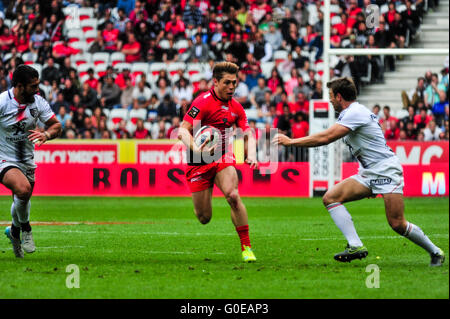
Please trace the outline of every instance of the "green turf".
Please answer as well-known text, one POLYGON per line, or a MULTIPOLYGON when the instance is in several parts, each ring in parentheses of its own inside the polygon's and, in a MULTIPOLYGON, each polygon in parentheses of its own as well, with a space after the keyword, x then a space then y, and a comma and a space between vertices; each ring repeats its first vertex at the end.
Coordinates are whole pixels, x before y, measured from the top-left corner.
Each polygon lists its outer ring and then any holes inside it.
MULTIPOLYGON (((449 298, 449 262, 439 268, 429 268, 430 258, 421 248, 394 233, 386 223, 382 199, 365 200, 347 205, 360 235, 370 254, 366 259, 341 264, 333 260, 333 254, 344 249, 345 240, 318 199, 243 198, 249 212, 250 236, 258 261, 254 264, 241 263, 239 240, 230 219, 228 204, 223 198, 213 198, 213 217, 209 225, 201 225, 193 216, 191 198, 70 198, 36 197, 32 199, 31 221, 127 221, 136 224, 49 226, 34 226, 33 230, 37 251, 21 260, 16 259, 2 230, 0 241, 0 298, 219 298, 449 298), (70 264, 78 265, 80 272, 80 289, 68 289, 66 267, 70 264), (371 274, 365 270, 368 264, 376 264, 380 270, 380 288, 366 288, 366 277, 371 274)), ((449 198, 410 198, 405 201, 407 219, 421 227, 431 239, 448 254, 449 242, 449 198)), ((9 220, 10 197, 0 197, 0 220, 9 220)))

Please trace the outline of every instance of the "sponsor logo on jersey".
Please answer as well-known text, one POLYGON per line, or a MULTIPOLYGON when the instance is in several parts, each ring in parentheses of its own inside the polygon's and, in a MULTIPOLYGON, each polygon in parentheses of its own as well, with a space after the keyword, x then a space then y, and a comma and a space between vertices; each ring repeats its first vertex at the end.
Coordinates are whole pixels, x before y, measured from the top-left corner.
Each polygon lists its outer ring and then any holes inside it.
POLYGON ((383 178, 381 179, 376 179, 370 180, 370 185, 386 185, 391 184, 392 180, 393 179, 387 178, 383 178))
POLYGON ((23 134, 25 133, 25 129, 26 123, 21 121, 19 122, 17 122, 12 126, 15 130, 14 135, 23 134))
POLYGON ((225 105, 222 105, 221 108, 228 111, 229 107, 225 105))
POLYGON ((194 118, 198 115, 199 111, 199 109, 194 106, 192 106, 192 107, 188 113, 188 115, 192 117, 193 118, 194 118))
POLYGON ((33 118, 36 118, 38 116, 38 112, 37 108, 30 108, 29 110, 31 115, 32 115, 33 118))

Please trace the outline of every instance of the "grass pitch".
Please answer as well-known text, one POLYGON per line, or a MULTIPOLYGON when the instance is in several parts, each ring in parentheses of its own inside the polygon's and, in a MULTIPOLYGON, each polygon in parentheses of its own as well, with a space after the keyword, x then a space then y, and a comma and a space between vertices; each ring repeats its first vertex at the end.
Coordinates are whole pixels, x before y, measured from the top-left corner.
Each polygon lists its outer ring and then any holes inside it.
MULTIPOLYGON (((258 262, 253 264, 241 263, 239 239, 231 222, 228 204, 220 197, 213 199, 213 218, 209 224, 201 225, 194 217, 191 198, 76 198, 32 197, 31 222, 79 222, 72 225, 33 225, 33 231, 37 251, 21 260, 14 257, 10 243, 0 229, 0 298, 162 298, 166 299, 267 298, 281 299, 354 298, 449 298, 449 261, 441 268, 429 268, 430 258, 424 250, 392 231, 385 220, 383 199, 364 200, 346 205, 352 215, 358 232, 369 252, 367 259, 343 263, 334 262, 333 255, 344 249, 346 242, 319 199, 242 198, 249 213, 250 237, 258 262), (66 280, 70 274, 65 269, 70 263, 79 267, 80 288, 67 289, 66 280), (366 267, 372 263, 379 267, 379 288, 367 288, 366 279, 374 272, 366 272, 366 267)), ((409 198, 405 200, 407 219, 421 227, 430 238, 449 255, 449 197, 441 198, 409 198)), ((0 220, 10 221, 11 197, 0 197, 0 220)))

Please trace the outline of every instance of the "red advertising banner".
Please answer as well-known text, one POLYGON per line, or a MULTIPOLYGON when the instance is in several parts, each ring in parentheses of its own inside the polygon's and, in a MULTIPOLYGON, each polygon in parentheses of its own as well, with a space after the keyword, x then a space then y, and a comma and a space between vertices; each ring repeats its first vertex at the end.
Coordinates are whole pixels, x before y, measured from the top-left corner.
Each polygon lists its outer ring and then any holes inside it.
POLYGON ((171 144, 147 144, 137 143, 137 163, 142 164, 186 164, 186 157, 185 152, 186 148, 183 143, 171 144))
POLYGON ((449 163, 449 141, 425 142, 420 142, 408 141, 402 142, 392 141, 388 141, 388 145, 396 154, 399 158, 402 164, 418 164, 427 165, 437 163, 449 163))
MULTIPOLYGON (((162 164, 140 165, 117 164, 113 165, 87 164, 76 164, 70 165, 70 170, 66 164, 55 163, 57 164, 40 164, 36 172, 36 183, 33 195, 78 196, 186 196, 190 195, 185 179, 185 165, 166 165, 162 164)), ((241 196, 290 197, 309 197, 309 163, 278 163, 278 169, 272 174, 265 174, 257 170, 251 170, 248 165, 236 165, 240 182, 239 187, 241 196)), ((404 191, 404 196, 449 196, 449 168, 447 163, 437 163, 432 165, 404 165, 405 186, 404 191)), ((342 171, 344 179, 357 173, 358 163, 343 163, 342 171)), ((10 191, 0 184, 0 195, 9 195, 10 191)), ((214 195, 220 195, 219 191, 215 188, 214 195)))
MULTIPOLYGON (((69 170, 67 165, 61 164, 40 164, 36 172, 36 184, 34 190, 34 195, 77 196, 191 196, 186 183, 185 174, 186 165, 128 165, 124 164, 108 165, 93 165, 72 164, 69 170)), ((279 163, 278 168, 274 174, 265 174, 257 170, 253 170, 246 164, 236 166, 239 179, 239 189, 241 196, 269 196, 279 197, 283 196, 300 197, 307 197, 309 184, 309 165, 305 163, 279 163)), ((0 195, 6 195, 11 193, 4 187, 0 185, 0 195)), ((214 189, 214 195, 221 195, 220 190, 214 189)))
POLYGON ((110 144, 100 143, 96 144, 90 143, 48 143, 40 146, 35 149, 35 162, 38 164, 53 164, 57 163, 66 164, 109 164, 118 163, 119 153, 117 144, 110 144))

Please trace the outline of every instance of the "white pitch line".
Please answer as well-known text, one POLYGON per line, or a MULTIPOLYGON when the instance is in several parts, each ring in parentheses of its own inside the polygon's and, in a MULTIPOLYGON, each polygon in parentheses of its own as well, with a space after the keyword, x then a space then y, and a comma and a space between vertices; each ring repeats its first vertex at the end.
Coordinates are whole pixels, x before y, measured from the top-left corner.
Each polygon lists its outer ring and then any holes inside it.
MULTIPOLYGON (((235 234, 231 232, 229 233, 190 233, 168 232, 131 232, 130 234, 136 235, 165 236, 235 236, 235 234)), ((96 232, 92 231, 70 230, 40 230, 35 233, 72 233, 93 234, 91 233, 100 234, 112 234, 125 233, 123 232, 116 232, 108 231, 96 232)), ((252 236, 263 237, 298 237, 302 235, 296 234, 266 234, 252 233, 252 236)), ((339 240, 343 237, 317 237, 315 238, 298 238, 295 240, 304 241, 316 241, 339 240)), ((403 238, 403 236, 397 235, 391 236, 361 236, 360 239, 396 239, 403 238)), ((428 234, 429 237, 444 238, 448 238, 450 234, 428 234)))
MULTIPOLYGON (((37 246, 37 250, 42 249, 58 249, 75 248, 85 248, 85 246, 53 246, 45 247, 37 246)), ((12 247, 8 247, 4 248, 0 247, 0 250, 12 250, 12 247)))

